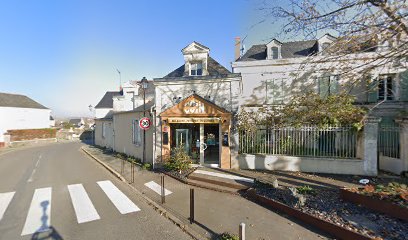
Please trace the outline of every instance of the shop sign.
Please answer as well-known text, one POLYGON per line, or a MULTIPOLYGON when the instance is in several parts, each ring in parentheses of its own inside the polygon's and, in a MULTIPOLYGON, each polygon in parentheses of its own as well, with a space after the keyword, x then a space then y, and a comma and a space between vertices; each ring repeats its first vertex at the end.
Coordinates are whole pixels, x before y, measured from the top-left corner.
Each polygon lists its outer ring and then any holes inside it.
POLYGON ((184 113, 189 114, 202 114, 206 113, 205 111, 205 107, 204 103, 201 102, 195 99, 192 99, 184 104, 184 110, 183 108, 184 113))
POLYGON ((168 121, 170 123, 219 123, 220 121, 220 119, 218 118, 169 118, 168 121))
POLYGON ((150 128, 151 124, 151 122, 149 118, 145 117, 143 118, 141 118, 139 122, 139 124, 140 128, 144 130, 148 130, 150 128))

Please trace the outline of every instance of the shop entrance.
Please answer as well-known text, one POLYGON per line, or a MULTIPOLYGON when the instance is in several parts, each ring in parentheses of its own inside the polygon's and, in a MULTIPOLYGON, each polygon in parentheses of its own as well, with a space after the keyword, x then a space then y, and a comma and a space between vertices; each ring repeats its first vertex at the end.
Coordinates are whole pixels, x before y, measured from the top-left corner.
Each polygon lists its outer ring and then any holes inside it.
POLYGON ((202 144, 204 149, 204 164, 208 164, 212 166, 214 165, 218 165, 219 163, 219 148, 220 150, 219 143, 219 124, 203 124, 204 126, 204 143, 202 144))
POLYGON ((218 167, 219 165, 220 157, 219 124, 198 124, 192 123, 190 124, 170 124, 171 134, 171 148, 179 147, 183 147, 185 150, 191 157, 194 163, 211 166, 218 167))

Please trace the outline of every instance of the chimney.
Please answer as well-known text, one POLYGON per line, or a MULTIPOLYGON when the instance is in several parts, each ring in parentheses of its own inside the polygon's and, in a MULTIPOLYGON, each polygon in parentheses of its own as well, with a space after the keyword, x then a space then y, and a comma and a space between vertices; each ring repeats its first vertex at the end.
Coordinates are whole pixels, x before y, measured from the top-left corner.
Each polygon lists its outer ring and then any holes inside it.
POLYGON ((241 42, 240 37, 235 37, 235 41, 234 56, 234 61, 235 61, 239 59, 241 54, 240 55, 241 51, 241 42))

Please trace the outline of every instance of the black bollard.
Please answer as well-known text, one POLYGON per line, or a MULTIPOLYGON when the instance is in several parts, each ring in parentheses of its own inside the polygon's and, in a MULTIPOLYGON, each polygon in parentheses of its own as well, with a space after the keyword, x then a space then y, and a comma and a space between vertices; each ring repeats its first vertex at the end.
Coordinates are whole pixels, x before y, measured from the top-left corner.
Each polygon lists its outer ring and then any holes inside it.
POLYGON ((190 189, 190 223, 191 225, 194 221, 194 189, 190 189))

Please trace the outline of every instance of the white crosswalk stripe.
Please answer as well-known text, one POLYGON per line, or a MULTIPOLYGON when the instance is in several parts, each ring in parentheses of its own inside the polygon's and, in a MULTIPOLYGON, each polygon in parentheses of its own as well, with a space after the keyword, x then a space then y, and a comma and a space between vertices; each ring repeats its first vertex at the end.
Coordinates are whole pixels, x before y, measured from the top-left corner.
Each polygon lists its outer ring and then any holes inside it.
POLYGON ((105 193, 107 196, 119 211, 122 214, 130 213, 133 212, 140 211, 140 208, 139 208, 123 193, 110 181, 108 180, 106 181, 101 181, 97 182, 97 183, 105 193))
POLYGON ((15 192, 8 192, 6 193, 0 193, 0 221, 1 221, 7 208, 14 196, 15 192))
POLYGON ((51 199, 52 191, 51 187, 47 187, 49 188, 44 188, 36 189, 33 196, 29 210, 27 216, 21 235, 25 235, 32 234, 36 232, 42 232, 48 230, 51 223, 51 199))
POLYGON ((75 211, 78 223, 81 223, 88 222, 100 219, 100 217, 90 199, 82 184, 75 184, 73 185, 68 185, 69 195, 70 193, 72 203, 75 211))
MULTIPOLYGON (((161 186, 155 182, 153 181, 151 181, 144 184, 144 185, 152 190, 158 194, 161 195, 161 186)), ((166 196, 172 193, 170 190, 165 189, 165 196, 166 196)))

